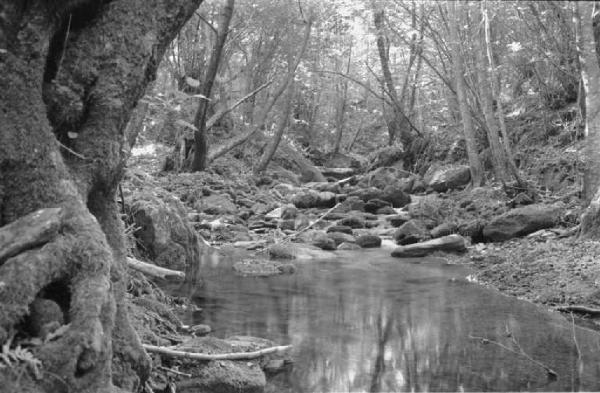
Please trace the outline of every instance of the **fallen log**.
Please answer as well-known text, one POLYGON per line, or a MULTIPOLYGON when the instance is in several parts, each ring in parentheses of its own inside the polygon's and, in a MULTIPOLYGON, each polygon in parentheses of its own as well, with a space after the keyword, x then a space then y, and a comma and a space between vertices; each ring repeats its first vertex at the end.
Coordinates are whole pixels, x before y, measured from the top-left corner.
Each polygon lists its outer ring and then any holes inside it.
POLYGON ((127 257, 127 265, 131 268, 153 277, 157 277, 163 279, 185 279, 185 273, 180 271, 173 270, 157 266, 153 264, 141 261, 137 259, 131 257, 127 257))
POLYGON ((357 170, 354 168, 347 168, 341 167, 343 168, 325 167, 316 167, 324 176, 328 176, 340 179, 340 178, 344 178, 352 176, 356 174, 357 170))
POLYGON ((213 360, 246 360, 255 359, 268 354, 279 353, 292 348, 292 345, 270 347, 251 352, 240 352, 217 354, 208 354, 182 351, 173 349, 167 347, 163 347, 146 344, 143 344, 144 349, 148 352, 156 353, 172 357, 200 360, 204 360, 208 361, 213 360))
POLYGON ((600 316, 600 309, 587 307, 588 306, 574 305, 570 305, 566 306, 562 306, 554 308, 558 311, 573 313, 583 314, 587 314, 591 316, 596 316, 596 317, 600 316))

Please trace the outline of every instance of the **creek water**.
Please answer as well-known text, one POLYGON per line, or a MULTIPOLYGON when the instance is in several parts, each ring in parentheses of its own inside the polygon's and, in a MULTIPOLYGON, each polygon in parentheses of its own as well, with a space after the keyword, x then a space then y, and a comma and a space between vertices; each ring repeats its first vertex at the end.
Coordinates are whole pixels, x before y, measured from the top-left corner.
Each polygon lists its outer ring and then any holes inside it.
POLYGON ((295 262, 298 268, 296 274, 267 277, 241 277, 233 274, 231 258, 208 258, 198 268, 205 285, 193 287, 193 300, 204 311, 186 316, 187 323, 209 323, 215 336, 223 338, 234 335, 250 335, 271 339, 280 345, 292 344, 293 366, 269 378, 267 392, 359 392, 428 391, 600 391, 600 336, 595 332, 576 325, 569 319, 529 303, 505 296, 467 281, 468 270, 460 266, 445 264, 442 259, 403 260, 390 257, 388 250, 341 252, 336 260, 295 262), (554 370, 558 376, 552 379, 542 365, 554 370))

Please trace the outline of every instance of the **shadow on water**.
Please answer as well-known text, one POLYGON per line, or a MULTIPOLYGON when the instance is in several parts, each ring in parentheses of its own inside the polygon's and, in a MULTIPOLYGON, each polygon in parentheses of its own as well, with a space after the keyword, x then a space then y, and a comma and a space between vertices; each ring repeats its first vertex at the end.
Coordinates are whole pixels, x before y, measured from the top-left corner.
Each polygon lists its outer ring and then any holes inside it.
POLYGON ((332 261, 297 262, 298 272, 293 275, 258 278, 239 277, 233 274, 231 258, 206 257, 194 276, 203 278, 203 285, 185 284, 181 291, 193 295, 194 301, 205 311, 185 316, 188 323, 206 323, 212 326, 216 336, 249 335, 269 338, 281 344, 293 344, 294 367, 269 379, 268 392, 412 391, 600 391, 600 337, 597 333, 575 326, 560 315, 467 282, 464 278, 468 273, 463 267, 443 265, 440 261, 426 260, 416 263, 391 258, 381 250, 347 253, 332 261), (556 371, 559 378, 551 379, 542 367, 518 353, 520 348, 530 357, 556 371))

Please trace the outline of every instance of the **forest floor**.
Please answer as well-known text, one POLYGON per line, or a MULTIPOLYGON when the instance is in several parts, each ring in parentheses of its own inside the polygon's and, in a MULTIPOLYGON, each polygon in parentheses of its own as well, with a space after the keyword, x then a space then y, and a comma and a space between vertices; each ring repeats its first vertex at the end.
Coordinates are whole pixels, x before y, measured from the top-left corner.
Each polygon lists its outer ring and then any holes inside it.
POLYGON ((581 241, 573 237, 548 239, 540 237, 515 239, 501 244, 478 244, 473 246, 464 262, 471 263, 475 270, 476 281, 499 290, 507 294, 549 306, 580 305, 592 306, 600 303, 600 266, 595 259, 600 253, 600 243, 592 241, 581 241))

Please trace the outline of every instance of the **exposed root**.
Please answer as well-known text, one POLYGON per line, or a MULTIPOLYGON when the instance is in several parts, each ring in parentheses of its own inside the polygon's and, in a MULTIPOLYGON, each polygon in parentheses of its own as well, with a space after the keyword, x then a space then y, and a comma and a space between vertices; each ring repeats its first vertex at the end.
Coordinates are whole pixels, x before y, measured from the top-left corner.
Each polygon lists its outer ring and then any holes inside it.
POLYGON ((43 245, 53 239, 56 235, 61 225, 62 217, 62 210, 59 208, 48 208, 39 210, 29 214, 1 228, 0 229, 0 264, 7 259, 16 255, 26 250, 43 245))

